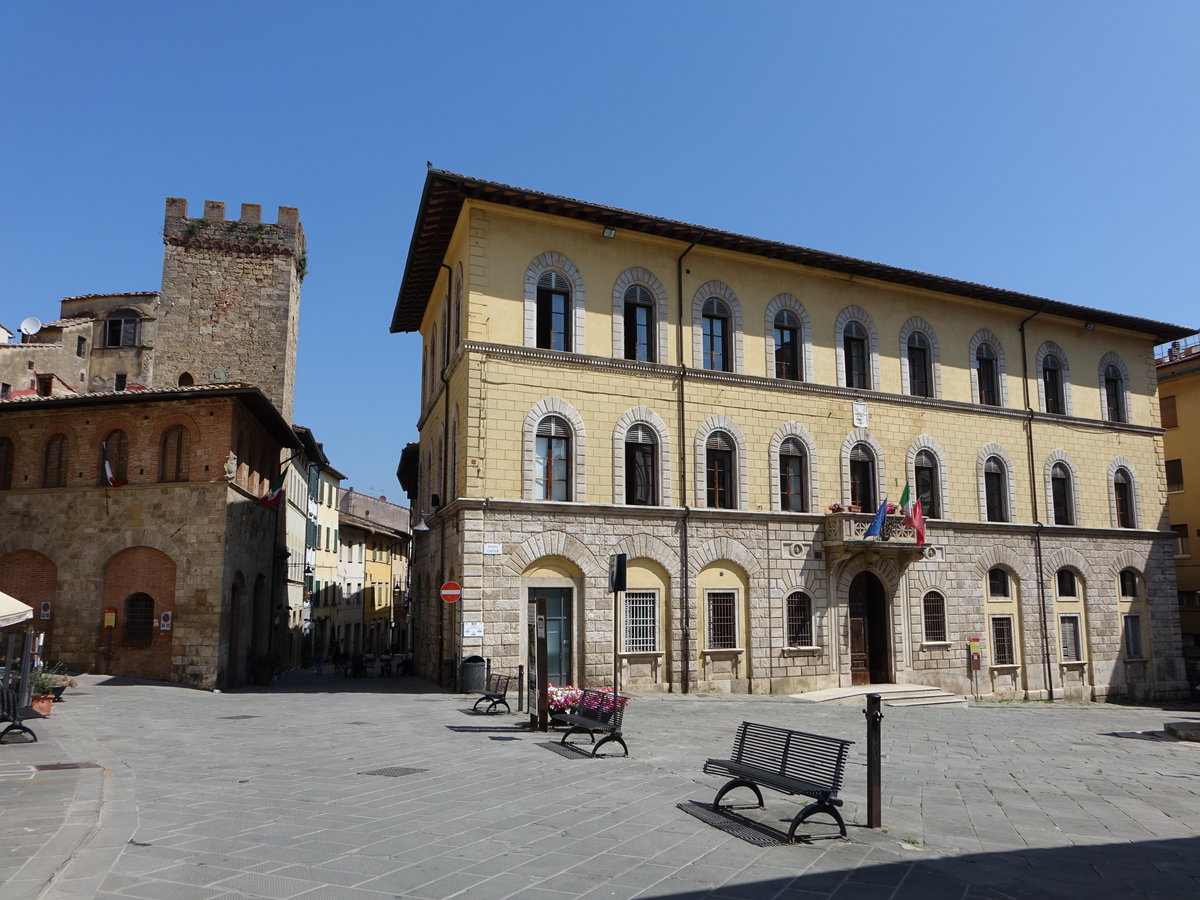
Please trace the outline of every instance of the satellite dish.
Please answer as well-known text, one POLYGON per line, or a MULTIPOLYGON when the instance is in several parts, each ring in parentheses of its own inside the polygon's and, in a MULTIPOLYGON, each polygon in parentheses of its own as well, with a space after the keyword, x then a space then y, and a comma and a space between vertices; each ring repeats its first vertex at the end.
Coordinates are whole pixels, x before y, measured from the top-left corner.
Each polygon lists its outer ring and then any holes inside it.
POLYGON ((30 316, 23 320, 20 324, 19 328, 20 332, 26 335, 34 335, 41 329, 42 325, 41 321, 35 317, 30 316))

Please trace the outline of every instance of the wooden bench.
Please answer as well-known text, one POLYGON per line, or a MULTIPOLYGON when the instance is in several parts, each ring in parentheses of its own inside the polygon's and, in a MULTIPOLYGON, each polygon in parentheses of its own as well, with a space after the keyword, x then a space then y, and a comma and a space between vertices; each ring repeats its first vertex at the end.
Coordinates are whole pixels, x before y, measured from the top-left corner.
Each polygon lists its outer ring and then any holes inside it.
POLYGON ((792 821, 788 834, 788 842, 793 841, 797 826, 811 815, 827 812, 836 821, 844 838, 847 834, 845 823, 837 808, 843 804, 837 794, 842 786, 848 750, 853 741, 743 721, 738 728, 730 759, 707 759, 703 769, 706 774, 731 776, 731 780, 719 790, 713 803, 713 809, 719 808, 722 798, 736 787, 748 787, 756 794, 759 808, 765 807, 759 785, 790 795, 801 795, 813 798, 814 802, 803 808, 792 821))
POLYGON ((0 744, 8 742, 5 738, 10 734, 27 734, 32 740, 24 742, 37 742, 37 736, 31 729, 21 723, 23 718, 16 692, 9 688, 0 688, 0 721, 7 721, 11 723, 0 732, 0 744))
POLYGON ((591 756, 596 757, 601 746, 610 741, 618 742, 624 750, 624 756, 628 756, 628 748, 622 737, 623 709, 629 700, 617 697, 611 692, 583 689, 578 705, 574 711, 553 713, 551 719, 572 726, 563 736, 559 743, 565 745, 572 734, 583 732, 588 734, 593 744, 591 756), (596 732, 605 733, 604 737, 597 743, 595 736, 596 732))
POLYGON ((479 711, 479 706, 485 702, 489 704, 482 712, 489 714, 495 711, 499 705, 503 705, 507 712, 511 712, 506 696, 511 676, 492 673, 487 676, 484 689, 473 706, 473 711, 479 711))

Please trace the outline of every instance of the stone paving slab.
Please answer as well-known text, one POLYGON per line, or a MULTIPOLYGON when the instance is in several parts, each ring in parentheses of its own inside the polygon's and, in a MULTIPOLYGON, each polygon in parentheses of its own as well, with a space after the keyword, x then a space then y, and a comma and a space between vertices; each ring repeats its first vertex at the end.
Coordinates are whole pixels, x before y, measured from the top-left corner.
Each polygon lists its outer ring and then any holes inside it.
MULTIPOLYGON (((336 898, 340 900, 612 897, 627 898, 968 898, 1200 896, 1200 744, 1164 738, 1162 722, 1195 719, 1197 711, 1082 704, 974 704, 965 709, 889 708, 883 724, 883 830, 866 829, 865 725, 859 707, 800 703, 789 697, 635 696, 626 719, 631 758, 568 759, 539 747, 549 736, 518 730, 521 715, 467 716, 473 698, 450 694, 412 678, 340 680, 297 671, 268 688, 212 694, 166 685, 84 676, 81 691, 39 724, 40 743, 0 746, 0 898, 336 898), (746 719, 854 739, 842 794, 850 838, 758 847, 695 819, 677 805, 710 803, 721 782, 700 772, 705 758, 725 755, 738 723, 746 719), (33 766, 92 761, 99 768, 37 771, 33 766), (361 773, 387 768, 425 769, 400 778, 361 773)), ((767 791, 767 808, 745 813, 763 826, 785 830, 798 801, 767 791)), ((830 829, 817 818, 803 827, 811 835, 830 829)))

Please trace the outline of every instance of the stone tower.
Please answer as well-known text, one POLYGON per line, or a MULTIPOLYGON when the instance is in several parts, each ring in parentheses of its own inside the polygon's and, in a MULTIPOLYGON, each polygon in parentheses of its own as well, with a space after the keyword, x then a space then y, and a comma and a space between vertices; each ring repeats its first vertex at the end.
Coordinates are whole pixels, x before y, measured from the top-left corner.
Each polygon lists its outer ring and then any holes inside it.
POLYGON ((187 199, 167 198, 164 228, 165 250, 161 294, 157 312, 152 388, 192 384, 243 382, 260 387, 290 423, 294 396, 300 289, 305 270, 305 241, 296 208, 279 207, 277 224, 263 224, 259 205, 242 204, 239 220, 225 220, 225 203, 206 201, 203 218, 189 218, 187 199))

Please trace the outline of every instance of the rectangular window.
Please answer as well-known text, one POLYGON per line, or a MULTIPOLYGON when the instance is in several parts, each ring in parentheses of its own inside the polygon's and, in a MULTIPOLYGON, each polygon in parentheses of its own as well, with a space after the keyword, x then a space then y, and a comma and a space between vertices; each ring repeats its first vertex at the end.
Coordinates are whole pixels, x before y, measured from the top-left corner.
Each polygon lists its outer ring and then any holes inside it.
POLYGON ((1160 396, 1160 412, 1161 424, 1163 428, 1174 428, 1178 427, 1178 422, 1175 395, 1160 396))
POLYGON ((707 648, 716 650, 723 649, 732 649, 737 647, 736 621, 736 593, 731 591, 709 591, 706 596, 707 606, 707 648))
POLYGON ((42 375, 38 374, 36 378, 37 395, 41 397, 48 397, 52 395, 53 387, 53 375, 42 375))
POLYGON ((1144 653, 1142 646, 1142 640, 1140 614, 1125 614, 1123 618, 1123 643, 1126 659, 1144 659, 1144 653))
POLYGON ((122 391, 126 389, 127 383, 127 373, 116 373, 114 381, 114 389, 117 391, 122 391))
POLYGON ((707 504, 708 508, 729 509, 735 508, 732 479, 733 457, 732 452, 725 450, 707 449, 707 504))
POLYGON ((1003 617, 993 617, 991 621, 993 645, 992 649, 993 665, 1015 665, 1015 652, 1013 626, 1012 617, 1005 616, 1003 617))
POLYGON ((11 392, 11 385, 8 383, 4 383, 0 382, 0 399, 8 399, 11 392))
POLYGON ((648 652, 657 650, 657 591, 626 591, 624 595, 624 652, 648 652))
POLYGON ((1188 524, 1174 524, 1170 526, 1171 530, 1175 535, 1175 557, 1190 557, 1189 528, 1188 524))
POLYGON ((86 338, 79 336, 77 340, 76 352, 78 357, 84 357, 86 354, 86 338))
POLYGON ((1165 460, 1167 488, 1167 492, 1182 492, 1185 488, 1182 461, 1181 459, 1165 460))
POLYGON ((1072 662, 1081 660, 1081 650, 1079 624, 1079 617, 1075 615, 1060 616, 1060 635, 1062 662, 1072 662))

